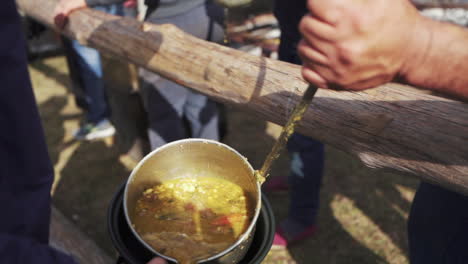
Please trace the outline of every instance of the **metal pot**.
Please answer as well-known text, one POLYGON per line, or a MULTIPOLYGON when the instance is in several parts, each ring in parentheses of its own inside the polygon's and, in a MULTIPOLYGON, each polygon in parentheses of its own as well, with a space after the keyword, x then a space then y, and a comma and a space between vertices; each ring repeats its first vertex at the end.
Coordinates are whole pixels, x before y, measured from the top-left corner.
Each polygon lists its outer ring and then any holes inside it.
POLYGON ((171 261, 176 260, 155 250, 141 238, 134 228, 132 223, 136 202, 144 190, 165 181, 176 178, 189 177, 216 177, 228 180, 242 187, 247 198, 255 204, 255 209, 252 220, 245 232, 230 247, 219 253, 197 263, 236 263, 242 259, 248 250, 253 237, 255 226, 261 207, 261 196, 260 185, 254 176, 254 170, 244 157, 231 147, 216 141, 203 139, 185 139, 170 143, 156 149, 142 159, 132 172, 125 185, 124 198, 124 211, 127 222, 135 237, 148 249, 157 255, 171 261))

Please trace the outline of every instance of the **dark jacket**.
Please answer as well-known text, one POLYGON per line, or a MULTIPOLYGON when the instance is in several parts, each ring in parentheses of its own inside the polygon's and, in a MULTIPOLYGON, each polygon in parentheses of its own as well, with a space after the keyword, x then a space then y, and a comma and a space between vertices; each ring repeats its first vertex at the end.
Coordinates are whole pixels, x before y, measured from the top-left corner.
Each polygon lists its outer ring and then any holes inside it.
POLYGON ((0 228, 0 263, 16 264, 25 263, 75 263, 71 257, 62 254, 48 246, 50 211, 50 189, 53 178, 53 170, 48 155, 41 125, 27 70, 26 49, 24 38, 21 31, 19 16, 16 9, 14 0, 5 0, 0 11, 0 33, 2 37, 0 44, 0 194, 1 207, 0 228))
POLYGON ((274 14, 278 21, 281 31, 281 35, 279 51, 279 59, 284 61, 297 64, 301 64, 301 61, 297 53, 296 47, 301 38, 301 35, 298 28, 301 19, 307 12, 306 4, 306 0, 275 0, 274 5, 274 14))

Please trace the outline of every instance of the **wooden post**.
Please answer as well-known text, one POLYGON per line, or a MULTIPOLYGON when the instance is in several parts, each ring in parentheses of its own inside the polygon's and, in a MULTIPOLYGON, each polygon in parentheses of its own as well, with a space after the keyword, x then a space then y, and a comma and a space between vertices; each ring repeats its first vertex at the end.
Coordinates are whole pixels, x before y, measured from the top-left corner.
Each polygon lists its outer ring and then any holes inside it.
MULTIPOLYGON (((468 108, 466 103, 440 97, 421 90, 398 84, 388 84, 363 92, 339 92, 320 89, 298 129, 302 133, 358 156, 369 167, 389 169, 415 175, 422 179, 468 194, 468 108)), ((301 77, 299 66, 248 54, 192 37, 171 25, 153 25, 126 18, 120 18, 88 9, 73 12, 64 33, 86 44, 113 54, 117 57, 147 68, 183 85, 190 87, 221 102, 228 103, 251 112, 260 118, 283 125, 307 86, 301 77)), ((23 12, 54 28, 52 13, 56 0, 16 0, 23 12)))

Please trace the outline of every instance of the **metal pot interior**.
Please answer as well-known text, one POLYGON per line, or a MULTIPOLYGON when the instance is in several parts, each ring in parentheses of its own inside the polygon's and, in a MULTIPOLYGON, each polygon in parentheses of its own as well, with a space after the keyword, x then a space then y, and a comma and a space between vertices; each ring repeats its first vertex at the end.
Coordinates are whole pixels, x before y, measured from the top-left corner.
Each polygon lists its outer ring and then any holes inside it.
POLYGON ((188 177, 216 177, 228 180, 240 186, 244 191, 245 195, 252 204, 249 208, 254 208, 253 218, 249 226, 246 230, 232 246, 221 252, 211 257, 199 262, 200 263, 212 260, 220 257, 232 250, 244 241, 252 231, 259 214, 261 206, 261 202, 260 185, 254 176, 254 170, 244 157, 227 145, 215 141, 203 139, 184 139, 167 144, 153 151, 140 161, 131 174, 126 184, 124 196, 124 210, 127 221, 132 231, 135 235, 148 249, 161 256, 173 261, 173 259, 157 252, 143 240, 133 227, 132 223, 136 203, 144 190, 170 179, 188 177))

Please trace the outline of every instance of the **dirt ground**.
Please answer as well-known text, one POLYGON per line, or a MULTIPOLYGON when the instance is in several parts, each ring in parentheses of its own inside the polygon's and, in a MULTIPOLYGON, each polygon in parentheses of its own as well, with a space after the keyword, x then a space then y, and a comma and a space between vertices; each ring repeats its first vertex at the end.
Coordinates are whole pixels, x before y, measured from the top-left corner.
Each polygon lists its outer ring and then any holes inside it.
MULTIPOLYGON (((327 145, 326 152, 326 166, 321 198, 321 208, 318 220, 319 230, 315 236, 287 250, 274 249, 263 263, 302 263, 306 264, 321 263, 381 263, 408 264, 406 234, 406 221, 415 189, 418 183, 417 179, 373 170, 366 168, 356 159, 327 145)), ((123 184, 136 162, 129 157, 119 152, 119 148, 112 139, 92 142, 77 142, 72 139, 72 133, 78 126, 83 114, 75 105, 69 89, 69 79, 64 56, 38 59, 31 63, 29 67, 46 134, 50 155, 55 168, 56 178, 53 189, 53 203, 84 232, 92 238, 111 256, 116 255, 107 233, 106 216, 109 202, 117 189, 123 184)), ((236 109, 228 108, 228 131, 224 142, 233 147, 246 156, 255 168, 259 168, 279 132, 279 127, 236 109)), ((287 192, 273 194, 268 197, 274 209, 277 222, 287 215, 288 196, 287 192)), ((272 177, 288 174, 288 158, 285 152, 272 170, 272 177)))

